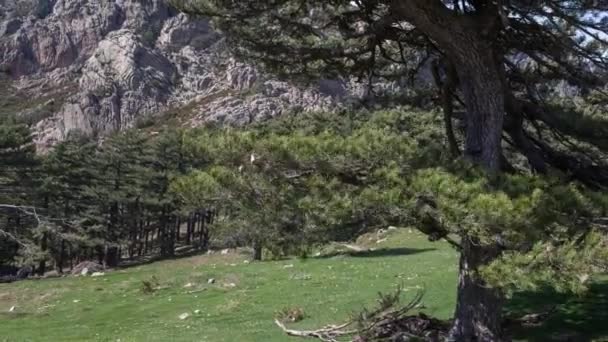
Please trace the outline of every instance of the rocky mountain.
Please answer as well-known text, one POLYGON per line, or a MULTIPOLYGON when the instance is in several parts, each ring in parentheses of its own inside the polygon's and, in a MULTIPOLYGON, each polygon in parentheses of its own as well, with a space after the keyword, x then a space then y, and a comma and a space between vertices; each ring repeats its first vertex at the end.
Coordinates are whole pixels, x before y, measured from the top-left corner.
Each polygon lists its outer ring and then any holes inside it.
POLYGON ((193 126, 212 121, 235 124, 244 124, 278 115, 287 111, 315 110, 333 107, 343 102, 349 92, 348 85, 338 81, 324 81, 313 87, 305 89, 266 77, 253 68, 234 59, 224 45, 222 36, 215 31, 207 20, 190 18, 174 10, 160 0, 0 0, 0 70, 4 73, 2 95, 21 99, 15 110, 22 116, 29 116, 35 127, 37 145, 44 149, 65 138, 70 131, 77 130, 96 136, 136 125, 146 121, 163 120, 166 116, 178 117, 179 124, 193 126))

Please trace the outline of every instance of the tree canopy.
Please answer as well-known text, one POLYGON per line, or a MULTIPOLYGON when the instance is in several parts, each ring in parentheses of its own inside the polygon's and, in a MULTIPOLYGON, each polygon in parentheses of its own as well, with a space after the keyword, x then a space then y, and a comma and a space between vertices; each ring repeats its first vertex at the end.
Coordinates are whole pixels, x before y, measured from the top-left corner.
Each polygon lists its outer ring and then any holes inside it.
MULTIPOLYGON (((468 112, 477 106, 472 103, 482 98, 492 98, 499 102, 497 108, 481 112, 496 112, 498 130, 494 129, 495 148, 500 149, 500 136, 528 159, 534 171, 545 173, 549 164, 590 183, 603 186, 608 185, 608 174, 596 165, 604 158, 593 153, 583 157, 572 145, 586 144, 592 149, 603 143, 601 137, 606 131, 606 118, 595 114, 606 107, 605 83, 607 79, 608 5, 601 1, 442 1, 438 0, 382 1, 271 1, 173 0, 175 5, 191 13, 211 16, 235 52, 276 73, 293 78, 355 77, 366 82, 382 79, 401 79, 410 77, 421 68, 429 66, 433 60, 439 62, 439 85, 447 92, 446 101, 462 103, 468 112), (596 102, 590 113, 570 103, 567 107, 557 104, 555 87, 573 86, 581 97, 595 96, 596 102)), ((485 148, 475 141, 471 130, 465 141, 465 153, 472 155, 485 148)), ((488 134, 490 130, 474 126, 487 120, 470 117, 468 129, 480 129, 488 134)), ((508 168, 503 157, 502 168, 508 168)))
MULTIPOLYGON (((367 82, 371 87, 377 79, 391 80, 411 77, 421 68, 431 68, 439 92, 445 118, 446 135, 453 155, 462 150, 464 158, 480 166, 493 177, 504 171, 516 174, 521 171, 547 175, 549 180, 554 172, 561 172, 594 188, 607 188, 608 170, 604 137, 608 127, 606 85, 608 72, 608 3, 603 1, 571 0, 522 1, 518 0, 393 0, 347 1, 261 0, 238 1, 226 0, 173 0, 174 5, 188 13, 210 17, 236 53, 277 74, 296 79, 310 79, 343 77, 367 82), (452 119, 458 117, 464 129, 461 136, 454 132, 452 119), (523 157, 528 163, 523 169, 518 161, 523 157), (571 97, 560 96, 569 88, 571 97)), ((482 220, 485 226, 481 231, 467 227, 460 230, 461 265, 457 307, 451 337, 458 341, 496 341, 501 339, 500 311, 503 294, 500 289, 489 287, 479 270, 505 255, 503 240, 517 229, 516 222, 500 224, 500 217, 482 215, 474 221, 482 220), (492 226, 498 229, 487 244, 487 234, 492 226)), ((500 179, 482 185, 492 189, 484 201, 493 202, 506 212, 519 205, 502 201, 500 179)), ((441 193, 434 193, 425 205, 438 208, 438 215, 445 218, 453 204, 449 200, 440 206, 441 193)), ((462 217, 455 225, 472 225, 462 217)), ((550 229, 556 228, 553 223, 543 222, 550 229)))

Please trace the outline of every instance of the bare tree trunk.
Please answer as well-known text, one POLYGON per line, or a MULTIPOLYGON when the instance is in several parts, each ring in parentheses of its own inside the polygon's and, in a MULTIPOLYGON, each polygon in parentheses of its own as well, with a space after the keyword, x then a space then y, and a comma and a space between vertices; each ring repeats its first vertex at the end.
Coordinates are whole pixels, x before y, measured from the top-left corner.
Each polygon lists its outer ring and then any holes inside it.
POLYGON ((144 239, 146 234, 145 231, 144 224, 144 220, 145 219, 141 218, 138 224, 139 224, 138 234, 137 243, 137 255, 141 257, 143 252, 145 240, 144 239))
POLYGON ((71 244, 69 244, 68 247, 68 254, 70 255, 69 262, 69 269, 71 273, 74 267, 74 263, 73 261, 74 257, 73 256, 71 244))
POLYGON ((59 273, 63 273, 64 265, 65 244, 65 240, 62 240, 59 254, 57 263, 57 267, 59 271, 59 273))
MULTIPOLYGON (((500 78, 502 65, 501 59, 494 55, 490 45, 478 42, 470 44, 467 55, 459 56, 457 65, 461 89, 465 99, 467 120, 465 151, 465 157, 486 169, 490 177, 501 172, 503 155, 501 145, 503 124, 505 113, 505 102, 502 82, 500 78)), ((480 268, 500 256, 500 248, 496 245, 482 246, 474 236, 464 233, 461 237, 461 249, 457 305, 454 317, 454 321, 450 336, 450 341, 477 342, 493 342, 502 341, 502 332, 501 328, 503 295, 499 290, 488 288, 478 274, 480 268)))
POLYGON ((262 259, 262 246, 260 242, 256 241, 254 241, 253 248, 253 260, 256 261, 261 261, 262 259))
POLYGON ((452 121, 453 113, 453 95, 457 80, 456 71, 452 63, 448 61, 444 61, 443 66, 445 69, 445 77, 442 81, 441 68, 440 61, 434 61, 432 70, 435 83, 439 90, 443 110, 445 131, 450 151, 452 157, 456 157, 460 155, 460 150, 454 133, 452 121))
POLYGON ((186 244, 189 245, 191 244, 192 240, 192 232, 193 216, 191 212, 190 214, 189 212, 187 221, 186 240, 186 244))
POLYGON ((176 222, 174 232, 174 243, 176 243, 180 241, 181 239, 181 227, 182 221, 180 215, 176 216, 176 222))
POLYGON ((144 251, 143 253, 144 255, 148 253, 149 247, 149 243, 150 233, 149 222, 146 228, 144 242, 144 251))
POLYGON ((108 246, 106 249, 104 263, 107 267, 114 267, 118 266, 120 259, 120 251, 118 247, 116 246, 108 246))
MULTIPOLYGON (((44 257, 39 261, 38 271, 37 269, 39 275, 42 276, 45 274, 46 270, 46 256, 42 256, 44 257)), ((48 241, 47 233, 43 233, 43 235, 41 239, 41 250, 44 252, 48 251, 47 250, 47 239, 48 241)))
POLYGON ((502 341, 501 316, 503 301, 502 293, 498 290, 486 287, 483 280, 479 278, 477 272, 481 266, 498 256, 499 252, 496 247, 484 247, 477 245, 466 237, 461 243, 462 249, 460 259, 460 265, 457 302, 454 317, 454 322, 450 334, 450 341, 459 342, 495 342, 502 341))
POLYGON ((203 251, 207 250, 206 249, 205 232, 207 229, 207 217, 208 213, 206 212, 202 212, 200 216, 201 224, 201 229, 198 238, 198 248, 199 248, 203 251))
POLYGON ((101 247, 103 246, 96 246, 97 257, 98 261, 99 264, 103 264, 105 255, 104 252, 104 248, 101 247))
POLYGON ((499 73, 498 63, 490 50, 486 52, 476 50, 485 48, 479 46, 466 56, 460 57, 468 60, 460 62, 459 71, 459 78, 466 105, 466 132, 465 155, 469 159, 485 168, 489 173, 497 173, 501 171, 502 141, 502 132, 505 113, 505 105, 503 88, 499 73))

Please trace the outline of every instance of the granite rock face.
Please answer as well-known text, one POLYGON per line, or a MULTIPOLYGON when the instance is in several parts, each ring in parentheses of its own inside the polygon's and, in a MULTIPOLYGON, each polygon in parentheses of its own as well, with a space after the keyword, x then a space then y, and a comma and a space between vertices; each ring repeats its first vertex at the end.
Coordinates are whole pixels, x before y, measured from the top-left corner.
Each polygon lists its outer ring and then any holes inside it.
POLYGON ((163 112, 176 111, 183 115, 183 124, 194 126, 211 121, 241 125, 276 116, 289 111, 304 111, 335 108, 349 95, 348 85, 338 81, 322 81, 316 87, 302 88, 264 76, 254 68, 234 59, 224 45, 222 38, 205 19, 193 19, 170 8, 161 0, 19 0, 0 0, 0 69, 9 79, 13 87, 34 97, 62 99, 54 108, 52 113, 38 122, 35 127, 37 144, 40 148, 45 149, 62 140, 72 131, 77 130, 95 136, 134 126, 144 118, 161 119, 163 112))

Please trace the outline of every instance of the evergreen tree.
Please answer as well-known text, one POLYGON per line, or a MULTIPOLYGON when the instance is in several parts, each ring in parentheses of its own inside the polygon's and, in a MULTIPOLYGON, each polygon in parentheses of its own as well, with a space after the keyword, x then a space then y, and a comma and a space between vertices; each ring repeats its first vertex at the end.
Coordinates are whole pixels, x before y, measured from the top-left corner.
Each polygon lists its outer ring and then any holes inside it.
MULTIPOLYGON (((150 195, 146 197, 145 203, 149 208, 151 213, 158 214, 158 236, 162 256, 174 255, 176 242, 180 237, 180 227, 184 216, 189 217, 190 212, 185 212, 178 207, 174 197, 169 192, 170 181, 179 175, 185 174, 193 162, 186 147, 188 135, 184 129, 172 129, 162 132, 152 143, 152 155, 150 168, 151 178, 146 191, 150 195)), ((196 212, 202 208, 194 208, 196 212)), ((188 234, 193 233, 188 230, 188 234)))
MULTIPOLYGON (((82 229, 82 214, 87 209, 88 199, 85 191, 88 185, 92 183, 96 174, 92 157, 94 156, 96 147, 94 143, 84 136, 76 132, 72 132, 65 141, 57 145, 45 156, 40 170, 41 184, 38 194, 42 203, 41 204, 53 224, 47 226, 41 237, 41 249, 50 253, 59 272, 63 271, 68 250, 73 254, 87 254, 95 245, 94 241, 89 240, 87 232, 82 229)), ((45 258, 40 263, 38 272, 44 273, 45 267, 45 258)))
POLYGON ((121 245, 128 240, 131 229, 135 229, 131 214, 138 211, 143 199, 143 188, 148 182, 146 166, 149 155, 144 135, 140 132, 133 129, 113 135, 104 141, 95 157, 96 161, 94 167, 97 171, 92 183, 87 189, 87 194, 90 198, 90 205, 87 214, 87 229, 94 237, 101 240, 104 244, 96 246, 99 259, 110 267, 117 266, 121 256, 121 245))
MULTIPOLYGON (((212 16, 235 51, 280 74, 297 78, 342 76, 363 78, 371 83, 378 78, 398 79, 408 75, 430 58, 436 58, 442 66, 437 79, 442 91, 448 135, 452 151, 456 151, 451 122, 454 98, 463 103, 465 112, 464 156, 484 169, 489 177, 499 177, 500 171, 513 169, 503 147, 503 140, 514 151, 526 158, 532 171, 543 174, 555 168, 567 173, 590 186, 608 187, 608 174, 600 136, 587 136, 572 123, 586 117, 580 110, 570 111, 552 101, 554 93, 546 90, 546 86, 566 82, 577 85, 585 93, 605 86, 608 63, 606 56, 606 13, 608 5, 603 1, 569 0, 538 1, 440 0, 364 1, 174 0, 177 6, 191 13, 212 16)), ((475 229, 462 229, 461 233, 461 269, 456 313, 451 338, 458 341, 497 341, 502 338, 500 315, 503 292, 488 286, 478 271, 504 254, 500 242, 480 243, 488 239, 475 229)), ((606 119, 604 115, 593 123, 605 127, 606 119)), ((501 182, 489 182, 487 186, 494 187, 501 182)))
POLYGON ((38 161, 35 155, 35 148, 29 128, 25 125, 16 123, 14 117, 1 117, 0 122, 0 246, 0 263, 15 261, 15 256, 21 256, 21 263, 27 263, 37 258, 38 250, 36 246, 36 234, 34 230, 38 225, 38 214, 36 210, 34 191, 38 161))

